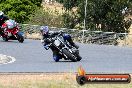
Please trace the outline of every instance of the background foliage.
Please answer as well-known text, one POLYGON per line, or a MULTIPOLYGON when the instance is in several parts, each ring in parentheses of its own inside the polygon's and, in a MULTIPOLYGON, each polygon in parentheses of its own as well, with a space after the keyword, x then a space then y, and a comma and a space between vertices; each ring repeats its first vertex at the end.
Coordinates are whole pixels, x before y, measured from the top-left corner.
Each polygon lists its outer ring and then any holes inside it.
MULTIPOLYGON (((87 29, 96 30, 109 31, 118 32, 122 32, 129 31, 125 29, 128 28, 129 28, 131 23, 129 21, 129 25, 125 24, 127 23, 128 23, 128 22, 124 20, 126 12, 129 10, 131 14, 132 6, 132 1, 130 0, 88 0, 87 9, 86 23, 86 27, 87 29), (125 13, 122 12, 125 11, 125 13), (101 25, 101 27, 98 26, 101 25), (125 9, 126 8, 128 9, 125 9), (125 26, 126 25, 128 26, 125 26)), ((71 14, 72 15, 76 15, 74 16, 76 20, 76 24, 75 23, 72 19, 71 22, 69 16, 69 14, 64 16, 64 17, 68 20, 64 23, 69 27, 74 28, 74 26, 72 25, 70 26, 68 22, 69 20, 71 24, 72 24, 77 25, 79 22, 80 27, 81 26, 83 25, 84 17, 84 7, 86 3, 85 4, 85 0, 56 0, 61 3, 62 3, 65 8, 66 12, 68 9, 68 11, 72 11, 72 8, 75 7, 77 8, 77 14, 71 14)))
POLYGON ((46 9, 40 8, 36 9, 33 13, 35 13, 30 15, 30 19, 29 24, 34 24, 43 25, 47 25, 51 27, 62 27, 64 25, 62 15, 60 14, 56 11, 51 10, 44 8, 46 9))
POLYGON ((32 14, 32 13, 37 7, 41 5, 41 1, 43 0, 1 0, 0 3, 0 10, 2 10, 5 14, 9 16, 9 18, 15 19, 17 22, 22 23, 28 20, 29 20, 29 15, 32 14))
MULTIPOLYGON (((22 23, 27 23, 45 25, 60 27, 75 28, 83 29, 84 16, 84 12, 85 0, 55 0, 58 2, 62 4, 63 4, 65 12, 62 15, 55 12, 50 11, 49 9, 47 10, 41 8, 41 4, 42 0, 0 0, 0 10, 1 10, 11 18, 16 20, 17 22, 22 23)), ((125 32, 129 31, 127 30, 130 26, 132 22, 132 20, 130 19, 124 20, 128 15, 132 15, 132 1, 130 0, 88 0, 87 8, 86 25, 86 29, 95 30, 107 31, 118 32, 125 32)))

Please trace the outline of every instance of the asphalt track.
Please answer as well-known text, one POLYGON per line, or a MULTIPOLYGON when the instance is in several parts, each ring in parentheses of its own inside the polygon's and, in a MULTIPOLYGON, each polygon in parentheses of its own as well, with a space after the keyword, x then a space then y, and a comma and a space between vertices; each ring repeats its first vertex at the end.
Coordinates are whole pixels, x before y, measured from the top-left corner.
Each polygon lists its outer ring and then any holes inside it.
POLYGON ((60 62, 54 62, 52 58, 52 54, 51 50, 46 51, 43 47, 40 41, 41 40, 29 40, 27 39, 23 42, 25 43, 19 43, 18 41, 14 41, 4 42, 1 38, 0 40, 0 54, 3 54, 11 56, 16 58, 16 61, 12 63, 0 65, 0 72, 77 72, 78 67, 81 66, 88 72, 90 73, 94 72, 101 73, 132 73, 132 48, 128 47, 123 47, 107 45, 96 45, 82 44, 78 43, 80 52, 80 53, 83 58, 80 62, 73 62, 61 60, 60 62))

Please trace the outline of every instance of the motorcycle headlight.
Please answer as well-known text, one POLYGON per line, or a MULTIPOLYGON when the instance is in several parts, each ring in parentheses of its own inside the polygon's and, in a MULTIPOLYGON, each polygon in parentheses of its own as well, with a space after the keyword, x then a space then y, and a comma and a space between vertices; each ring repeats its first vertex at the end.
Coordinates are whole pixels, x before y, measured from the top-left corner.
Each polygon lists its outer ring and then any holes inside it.
POLYGON ((60 45, 60 41, 59 40, 55 40, 54 43, 57 47, 58 46, 60 45))

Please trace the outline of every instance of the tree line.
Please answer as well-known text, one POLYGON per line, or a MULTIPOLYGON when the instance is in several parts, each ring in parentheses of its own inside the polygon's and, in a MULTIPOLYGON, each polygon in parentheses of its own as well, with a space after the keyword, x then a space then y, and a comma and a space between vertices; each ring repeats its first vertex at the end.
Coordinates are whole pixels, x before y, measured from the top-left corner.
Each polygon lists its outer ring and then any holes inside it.
POLYGON ((29 15, 34 13, 31 12, 35 12, 34 11, 36 8, 41 6, 41 4, 42 0, 0 0, 0 10, 2 10, 5 14, 9 16, 9 18, 15 19, 17 22, 22 23, 23 23, 29 20, 29 15))
POLYGON ((56 15, 55 15, 51 12, 50 11, 48 12, 42 8, 41 7, 42 0, 0 0, 0 10, 1 10, 11 18, 16 20, 16 21, 20 23, 24 23, 28 22, 30 23, 43 25, 44 24, 52 26, 60 27, 75 28, 84 29, 84 17, 86 20, 86 29, 89 30, 99 30, 103 31, 122 32, 128 32, 128 28, 129 28, 132 22, 132 19, 124 20, 126 16, 131 15, 132 15, 132 1, 130 0, 87 0, 87 6, 86 13, 87 11, 86 18, 85 17, 85 11, 84 7, 86 4, 85 0, 55 0, 59 3, 63 4, 63 6, 65 11, 61 16, 60 14, 56 15))
POLYGON ((132 1, 130 0, 87 0, 87 6, 86 13, 87 11, 86 18, 85 17, 84 11, 85 11, 84 7, 86 4, 86 0, 56 0, 60 3, 62 3, 65 8, 66 12, 64 15, 65 19, 64 21, 66 26, 73 28, 77 25, 82 26, 83 29, 84 27, 83 28, 84 17, 86 20, 86 29, 95 30, 109 31, 118 32, 128 32, 128 30, 127 30, 130 26, 132 22, 132 20, 131 19, 127 20, 124 20, 127 14, 132 15, 132 1), (77 8, 76 12, 73 12, 72 10, 73 8, 77 8))

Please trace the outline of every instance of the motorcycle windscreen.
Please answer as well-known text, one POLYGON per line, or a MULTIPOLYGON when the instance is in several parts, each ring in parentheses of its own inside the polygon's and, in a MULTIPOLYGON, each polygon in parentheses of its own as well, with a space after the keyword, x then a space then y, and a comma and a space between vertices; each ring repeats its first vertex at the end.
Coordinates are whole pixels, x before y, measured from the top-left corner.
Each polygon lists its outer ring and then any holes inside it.
POLYGON ((16 27, 16 22, 15 21, 10 19, 11 20, 8 20, 5 22, 8 28, 8 29, 12 29, 12 28, 16 27))

